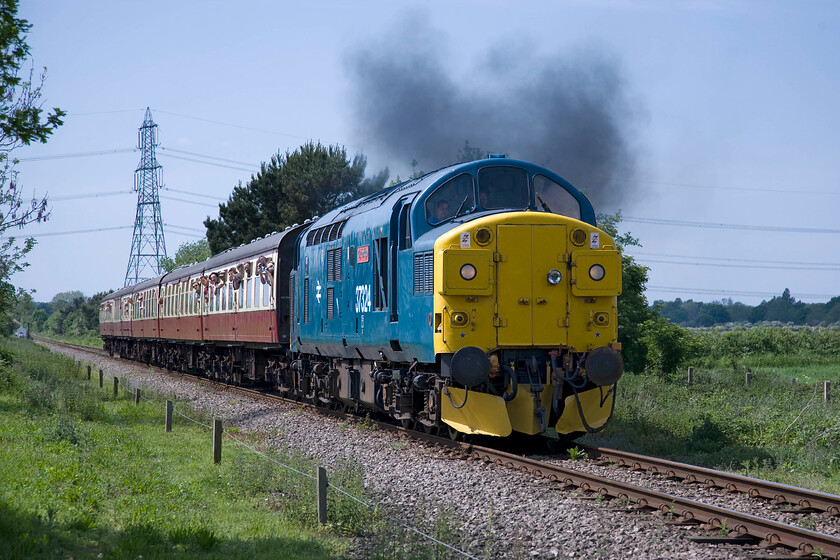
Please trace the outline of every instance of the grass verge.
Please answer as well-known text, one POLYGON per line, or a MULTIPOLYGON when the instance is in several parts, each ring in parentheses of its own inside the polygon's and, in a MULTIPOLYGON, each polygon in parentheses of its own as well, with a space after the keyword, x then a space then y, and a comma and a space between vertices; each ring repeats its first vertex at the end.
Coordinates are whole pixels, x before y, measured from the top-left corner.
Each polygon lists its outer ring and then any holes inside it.
POLYGON ((822 363, 764 366, 769 361, 755 357, 750 386, 746 386, 745 366, 698 368, 692 386, 683 378, 666 377, 649 374, 626 374, 620 382, 615 418, 607 431, 580 439, 585 443, 628 450, 714 468, 719 468, 752 476, 840 495, 840 407, 838 400, 837 368, 822 363), (823 399, 821 379, 833 379, 834 399, 826 403, 823 399))
MULTIPOLYGON (((143 401, 137 406, 126 393, 114 398, 109 386, 100 390, 95 382, 86 382, 84 372, 70 359, 50 352, 25 340, 0 340, 0 560, 52 558, 96 559, 219 558, 326 559, 360 557, 382 560, 436 560, 461 556, 402 527, 335 490, 328 491, 328 524, 318 525, 314 481, 291 470, 314 474, 316 462, 291 452, 271 453, 262 447, 266 434, 242 434, 233 426, 225 431, 271 458, 265 458, 225 438, 222 464, 213 466, 210 429, 175 415, 172 434, 164 432, 164 401, 143 401)), ((429 524, 418 516, 415 524, 447 543, 460 546, 459 521, 444 507, 429 524)), ((365 497, 362 466, 349 460, 329 473, 330 483, 355 496, 365 497)), ((204 425, 213 423, 195 411, 183 411, 204 425)), ((364 421, 357 429, 368 429, 364 421)))
MULTIPOLYGON (((316 523, 314 483, 234 445, 226 445, 224 461, 219 465, 212 464, 211 437, 207 428, 181 419, 170 434, 164 433, 162 404, 142 402, 137 407, 129 397, 114 397, 81 381, 81 373, 72 361, 49 353, 24 342, 11 341, 0 346, 0 525, 1 558, 230 558, 335 558, 344 556, 350 543, 342 534, 355 532, 368 514, 335 497, 331 507, 331 526, 323 530, 316 523)), ((361 475, 349 467, 337 476, 352 491, 360 491, 361 475)), ((304 472, 312 467, 301 456, 283 458, 304 472)))

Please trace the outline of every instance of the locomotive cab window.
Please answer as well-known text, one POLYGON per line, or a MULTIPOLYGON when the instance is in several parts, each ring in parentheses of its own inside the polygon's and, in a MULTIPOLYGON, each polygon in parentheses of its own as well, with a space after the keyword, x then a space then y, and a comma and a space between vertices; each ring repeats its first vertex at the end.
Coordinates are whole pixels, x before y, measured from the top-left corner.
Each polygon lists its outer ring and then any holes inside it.
POLYGON ((478 171, 479 193, 479 204, 484 209, 516 209, 523 210, 529 207, 530 201, 528 185, 528 174, 524 169, 513 167, 485 167, 478 171))
POLYGON ((562 215, 577 219, 581 218, 580 204, 574 196, 561 185, 546 177, 541 175, 536 175, 533 180, 535 195, 535 201, 538 210, 562 215))
POLYGON ((426 199, 425 206, 426 219, 431 224, 435 225, 450 219, 473 211, 475 207, 474 182, 472 175, 462 174, 444 183, 438 188, 426 199))

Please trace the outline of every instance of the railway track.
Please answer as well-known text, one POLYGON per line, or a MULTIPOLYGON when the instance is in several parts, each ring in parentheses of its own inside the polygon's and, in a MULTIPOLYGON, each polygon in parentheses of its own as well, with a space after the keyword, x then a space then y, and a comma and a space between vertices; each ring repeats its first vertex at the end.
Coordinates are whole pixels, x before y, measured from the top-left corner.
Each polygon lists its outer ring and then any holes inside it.
POLYGON ((840 497, 829 494, 720 471, 613 449, 583 446, 589 457, 616 466, 658 474, 687 483, 701 484, 711 488, 719 488, 727 491, 744 493, 751 497, 763 499, 774 505, 788 507, 782 511, 790 513, 823 513, 834 516, 840 516, 840 497))
MULTIPOLYGON (((616 511, 653 511, 662 514, 669 524, 698 526, 717 534, 713 536, 691 538, 697 542, 740 544, 771 548, 782 547, 800 557, 810 556, 840 560, 840 538, 800 527, 646 488, 492 448, 455 441, 382 422, 376 422, 379 429, 399 433, 440 446, 449 453, 462 458, 474 458, 547 480, 559 489, 577 489, 627 506, 616 511)), ((832 495, 691 465, 610 449, 586 447, 588 456, 615 465, 659 474, 686 482, 738 492, 779 505, 788 505, 792 512, 840 516, 840 496, 832 495)), ((210 381, 214 386, 260 398, 294 403, 333 417, 349 416, 342 412, 296 401, 266 392, 210 381)), ((42 341, 100 355, 108 355, 103 350, 44 340, 42 341)), ((198 378, 181 374, 175 374, 194 379, 198 378)))

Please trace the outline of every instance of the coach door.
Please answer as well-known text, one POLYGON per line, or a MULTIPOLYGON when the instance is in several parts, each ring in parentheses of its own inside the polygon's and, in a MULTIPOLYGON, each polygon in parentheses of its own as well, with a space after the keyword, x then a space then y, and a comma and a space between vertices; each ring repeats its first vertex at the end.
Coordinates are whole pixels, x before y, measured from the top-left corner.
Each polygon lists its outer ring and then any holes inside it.
POLYGON ((497 328, 497 341, 499 346, 542 346, 555 347, 567 342, 566 316, 568 272, 565 265, 566 229, 564 225, 499 225, 497 241, 497 297, 498 315, 494 322, 497 328), (549 271, 560 271, 561 281, 556 284, 549 283, 549 271))

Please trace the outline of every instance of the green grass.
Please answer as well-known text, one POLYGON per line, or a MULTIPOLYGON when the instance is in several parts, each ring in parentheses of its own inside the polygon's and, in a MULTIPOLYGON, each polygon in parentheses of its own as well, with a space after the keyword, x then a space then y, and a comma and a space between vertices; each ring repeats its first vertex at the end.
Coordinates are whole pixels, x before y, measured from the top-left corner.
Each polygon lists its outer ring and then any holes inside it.
POLYGON ((103 349, 103 342, 101 338, 98 334, 91 334, 83 336, 56 335, 51 333, 41 332, 37 333, 33 332, 32 335, 51 340, 52 340, 96 348, 103 349))
MULTIPOLYGON (((112 398, 111 392, 81 381, 81 372, 71 360, 57 358, 28 344, 14 341, 0 350, 0 401, 0 558, 232 558, 334 558, 344 556, 350 543, 341 535, 359 533, 369 513, 335 492, 330 493, 330 526, 321 530, 316 523, 314 483, 225 440, 222 464, 213 466, 209 430, 177 417, 172 434, 163 430, 163 403, 142 403, 137 407, 129 397, 112 398)), ((361 473, 349 464, 331 480, 358 494, 362 488, 361 473)), ((304 472, 312 472, 314 466, 300 457, 289 456, 281 458, 304 472)))
MULTIPOLYGON (((332 489, 328 490, 328 524, 317 524, 315 482, 224 438, 222 464, 213 466, 210 430, 175 415, 172 434, 164 431, 164 400, 134 404, 132 395, 113 396, 110 382, 100 390, 96 379, 86 382, 85 367, 24 340, 0 340, 0 560, 69 558, 78 559, 234 558, 311 559, 347 558, 360 542, 362 557, 383 560, 438 560, 460 556, 423 538, 332 489)), ((432 505, 417 512, 416 526, 453 545, 461 545, 460 522, 448 509, 440 509, 429 523, 425 517, 432 505)), ((267 434, 249 434, 232 427, 225 430, 250 446, 300 472, 315 474, 316 462, 286 450, 276 454, 264 450, 267 434)), ((366 500, 361 465, 348 461, 329 471, 329 483, 366 500)), ((206 425, 212 421, 176 402, 177 409, 206 425)), ((369 429, 363 421, 351 429, 369 429)))
POLYGON ((581 442, 644 453, 714 468, 720 468, 753 476, 832 493, 840 494, 840 390, 837 366, 826 365, 824 358, 814 365, 784 365, 788 360, 773 361, 769 355, 752 355, 727 367, 696 368, 694 385, 688 385, 685 377, 664 377, 648 374, 626 374, 619 383, 619 393, 614 420, 604 432, 582 438, 581 442), (832 380, 834 399, 828 403, 823 402, 822 379, 832 380), (751 364, 752 381, 749 389, 745 385, 745 362, 751 364))

